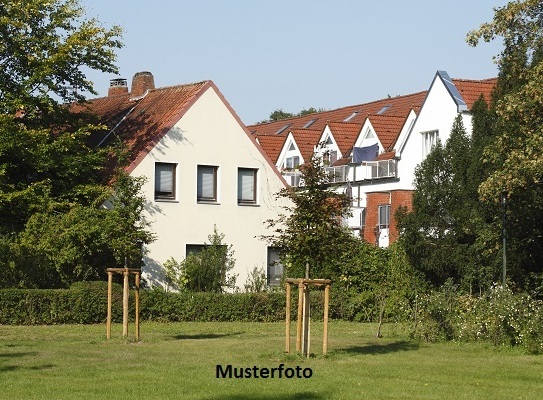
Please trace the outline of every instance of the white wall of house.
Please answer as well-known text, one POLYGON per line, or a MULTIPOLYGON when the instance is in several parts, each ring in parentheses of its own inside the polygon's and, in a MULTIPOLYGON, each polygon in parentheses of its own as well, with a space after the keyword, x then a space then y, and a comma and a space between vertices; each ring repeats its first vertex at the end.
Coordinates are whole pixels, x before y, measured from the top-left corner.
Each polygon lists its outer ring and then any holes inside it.
POLYGON ((303 158, 296 142, 292 133, 289 132, 279 156, 277 161, 276 166, 279 171, 287 167, 287 159, 291 159, 293 165, 295 169, 300 165, 301 165, 305 162, 303 158), (298 163, 293 162, 296 160, 295 157, 297 157, 298 163))
POLYGON ((157 234, 157 240, 148 246, 143 273, 144 278, 151 284, 166 286, 162 264, 171 257, 179 261, 186 257, 186 244, 205 244, 215 224, 219 232, 225 234, 224 243, 233 245, 236 262, 234 273, 238 274, 237 286, 243 288, 249 271, 256 267, 267 269, 267 243, 257 237, 270 233, 265 226, 264 221, 277 218, 282 203, 273 197, 283 186, 283 182, 253 142, 213 88, 211 87, 198 99, 174 126, 147 155, 130 175, 149 177, 142 189, 148 202, 147 217, 152 224, 151 229, 157 234), (175 164, 175 199, 155 200, 155 168, 157 162, 175 164), (199 165, 217 166, 217 201, 204 203, 197 201, 197 178, 199 165), (238 168, 248 168, 257 170, 256 204, 238 205, 238 168))
POLYGON ((397 156, 401 157, 398 165, 399 176, 403 189, 413 189, 414 172, 417 165, 421 163, 427 155, 428 146, 428 138, 432 139, 433 132, 437 132, 437 136, 443 145, 446 142, 450 135, 453 123, 459 112, 462 114, 465 128, 469 135, 471 132, 471 115, 465 111, 459 111, 458 107, 439 75, 436 75, 429 90, 428 94, 420 111, 411 131, 402 145, 397 151, 397 156))

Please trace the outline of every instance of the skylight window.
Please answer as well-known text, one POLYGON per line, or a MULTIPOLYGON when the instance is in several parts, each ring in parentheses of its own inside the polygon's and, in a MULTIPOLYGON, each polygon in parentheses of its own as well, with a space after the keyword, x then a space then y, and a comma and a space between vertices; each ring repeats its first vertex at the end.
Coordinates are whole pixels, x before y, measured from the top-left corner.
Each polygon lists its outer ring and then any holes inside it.
POLYGON ((292 125, 293 124, 286 124, 277 131, 274 133, 277 135, 281 133, 286 130, 286 129, 292 125))
POLYGON ((354 112, 349 116, 343 120, 343 122, 347 122, 351 120, 353 118, 358 114, 358 111, 354 112))
POLYGON ((312 119, 306 123, 303 127, 303 128, 307 128, 313 124, 317 119, 318 118, 313 118, 315 119, 312 119))
POLYGON ((381 110, 376 113, 379 115, 380 115, 384 113, 389 109, 390 109, 391 105, 385 105, 385 106, 381 108, 381 110))

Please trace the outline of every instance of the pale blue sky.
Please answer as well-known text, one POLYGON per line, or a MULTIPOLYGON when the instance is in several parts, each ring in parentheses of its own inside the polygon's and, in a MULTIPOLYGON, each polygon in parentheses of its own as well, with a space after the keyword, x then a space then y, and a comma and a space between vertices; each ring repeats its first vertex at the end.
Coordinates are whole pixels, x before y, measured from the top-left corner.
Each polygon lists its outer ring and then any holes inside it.
POLYGON ((213 80, 242 120, 248 125, 267 118, 276 108, 295 113, 309 107, 330 109, 377 100, 385 97, 422 91, 428 88, 437 70, 446 70, 452 78, 481 79, 497 76, 497 69, 492 57, 501 51, 501 42, 470 47, 464 42, 467 32, 492 19, 493 8, 505 5, 507 0, 410 0, 371 1, 361 0, 276 0, 272 1, 246 0, 80 0, 89 17, 97 17, 105 26, 118 25, 123 26, 125 47, 117 52, 120 76, 88 73, 101 97, 106 95, 110 79, 121 77, 130 81, 135 72, 148 71, 153 73, 157 87, 208 80, 213 80))

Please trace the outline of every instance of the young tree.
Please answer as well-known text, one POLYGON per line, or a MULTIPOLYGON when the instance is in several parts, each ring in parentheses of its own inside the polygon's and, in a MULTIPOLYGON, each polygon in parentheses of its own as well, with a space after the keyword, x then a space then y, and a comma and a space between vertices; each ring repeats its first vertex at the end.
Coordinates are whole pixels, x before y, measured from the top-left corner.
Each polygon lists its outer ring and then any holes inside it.
POLYGON ((345 194, 336 192, 330 187, 327 174, 323 166, 321 157, 314 155, 309 163, 301 166, 300 170, 302 174, 303 186, 299 188, 285 188, 278 193, 278 197, 287 198, 293 205, 285 208, 288 213, 280 215, 278 219, 268 221, 268 228, 274 229, 274 234, 264 237, 272 246, 280 248, 282 261, 288 275, 292 277, 334 278, 340 275, 339 263, 343 253, 349 251, 350 247, 355 239, 347 227, 342 226, 342 219, 349 214, 349 200, 345 194))

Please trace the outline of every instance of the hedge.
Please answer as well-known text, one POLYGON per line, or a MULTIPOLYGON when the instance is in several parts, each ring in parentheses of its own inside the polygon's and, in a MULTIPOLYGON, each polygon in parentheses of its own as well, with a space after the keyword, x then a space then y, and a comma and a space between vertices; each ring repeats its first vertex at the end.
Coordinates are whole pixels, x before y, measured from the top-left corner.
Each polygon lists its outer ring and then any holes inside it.
MULTIPOLYGON (((140 320, 167 322, 188 321, 197 321, 201 322, 218 321, 273 322, 285 319, 285 292, 223 294, 207 293, 174 293, 161 290, 141 290, 140 295, 140 320)), ((44 324, 68 324, 73 323, 82 324, 105 323, 107 310, 107 282, 81 282, 68 289, 8 289, 0 290, 0 324, 21 325, 44 324)), ((360 308, 371 308, 371 304, 363 304, 343 292, 335 292, 331 291, 329 316, 333 319, 361 320, 360 316, 369 314, 360 308)), ((113 296, 112 318, 114 322, 122 322, 122 287, 114 283, 113 296)), ((310 293, 311 298, 312 316, 317 319, 322 318, 323 312, 324 292, 315 290, 310 293)), ((292 299, 291 319, 297 319, 297 292, 293 290, 292 299)), ((130 318, 134 317, 134 293, 130 292, 130 318)))

